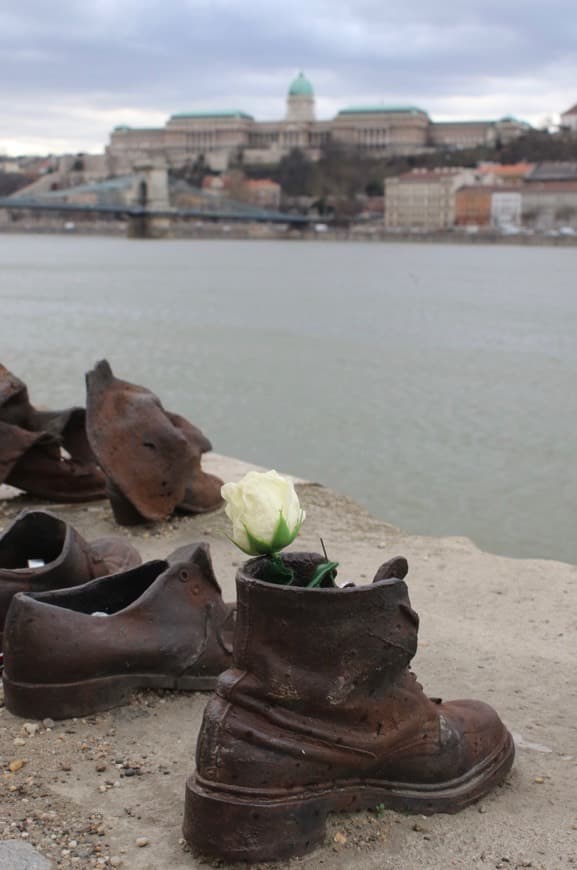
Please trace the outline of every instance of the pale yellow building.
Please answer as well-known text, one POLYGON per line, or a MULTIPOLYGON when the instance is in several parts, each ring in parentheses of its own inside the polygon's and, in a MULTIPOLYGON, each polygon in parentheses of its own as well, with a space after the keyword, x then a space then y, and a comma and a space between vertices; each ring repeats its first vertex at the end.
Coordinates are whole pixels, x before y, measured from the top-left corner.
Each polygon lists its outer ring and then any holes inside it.
POLYGON ((385 228, 392 231, 409 229, 431 232, 447 229, 455 224, 455 193, 461 186, 474 183, 476 171, 463 168, 443 168, 433 170, 417 169, 397 177, 385 179, 384 219, 385 228))

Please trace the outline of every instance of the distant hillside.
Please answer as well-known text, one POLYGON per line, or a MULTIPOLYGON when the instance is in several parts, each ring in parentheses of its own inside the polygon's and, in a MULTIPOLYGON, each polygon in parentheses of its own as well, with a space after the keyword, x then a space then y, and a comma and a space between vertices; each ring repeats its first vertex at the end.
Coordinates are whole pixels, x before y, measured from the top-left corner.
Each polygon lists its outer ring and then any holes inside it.
POLYGON ((315 163, 311 162, 301 150, 295 149, 277 165, 255 166, 241 165, 245 173, 249 178, 270 178, 280 183, 285 195, 291 197, 306 196, 320 198, 330 196, 351 197, 359 193, 365 193, 370 196, 382 195, 384 178, 397 175, 416 167, 468 166, 473 167, 483 161, 511 164, 523 161, 538 163, 545 160, 564 161, 577 161, 577 137, 568 133, 551 134, 545 131, 534 130, 506 145, 459 150, 439 150, 426 154, 409 156, 372 159, 361 152, 344 148, 333 142, 325 146, 321 159, 315 163))

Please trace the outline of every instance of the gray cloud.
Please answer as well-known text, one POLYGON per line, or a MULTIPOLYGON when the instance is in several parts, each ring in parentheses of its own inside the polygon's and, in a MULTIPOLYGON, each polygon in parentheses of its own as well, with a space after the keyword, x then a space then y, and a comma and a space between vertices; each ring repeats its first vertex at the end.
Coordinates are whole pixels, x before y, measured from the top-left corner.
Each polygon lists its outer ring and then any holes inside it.
POLYGON ((10 84, 1 97, 0 142, 52 141, 62 135, 74 148, 103 145, 113 120, 148 123, 169 112, 204 106, 238 106, 260 117, 280 116, 288 81, 302 67, 313 81, 322 111, 352 102, 381 101, 418 103, 433 114, 478 116, 489 112, 541 116, 560 111, 575 100, 577 20, 571 0, 552 0, 547 7, 531 0, 509 2, 448 0, 436 9, 424 0, 389 5, 377 0, 293 0, 289 3, 272 0, 139 0, 24 0, 0 11, 0 81, 10 84))

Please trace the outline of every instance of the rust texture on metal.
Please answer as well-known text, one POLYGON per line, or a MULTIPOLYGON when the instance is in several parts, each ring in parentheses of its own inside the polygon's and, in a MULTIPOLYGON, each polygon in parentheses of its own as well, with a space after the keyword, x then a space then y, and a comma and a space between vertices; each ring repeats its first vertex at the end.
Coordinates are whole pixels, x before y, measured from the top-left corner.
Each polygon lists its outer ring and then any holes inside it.
POLYGON ((34 414, 34 410, 29 401, 27 388, 24 382, 7 369, 4 365, 0 364, 0 420, 28 429, 33 429, 32 421, 34 414))
POLYGON ((84 408, 74 407, 59 411, 40 411, 30 404, 27 386, 0 363, 0 483, 5 482, 38 497, 67 502, 97 500, 105 497, 105 477, 98 467, 86 435, 84 408))
POLYGON ((116 378, 108 362, 103 359, 86 375, 87 391, 87 431, 90 444, 108 479, 108 492, 115 517, 120 524, 133 525, 140 521, 165 519, 178 509, 192 513, 199 513, 218 508, 221 504, 220 488, 222 481, 201 471, 201 454, 211 449, 211 444, 199 429, 180 416, 166 411, 157 396, 148 389, 116 378))
POLYGON ((6 707, 13 713, 28 718, 64 718, 87 715, 127 703, 135 688, 166 688, 193 691, 212 690, 219 674, 231 664, 235 607, 223 602, 220 588, 213 571, 208 545, 203 543, 181 548, 164 560, 149 562, 126 572, 97 579, 75 588, 35 594, 19 594, 12 599, 5 626, 5 667, 3 676, 6 707))
POLYGON ((140 564, 141 560, 135 548, 127 542, 117 538, 103 538, 89 543, 71 526, 50 512, 38 510, 20 513, 0 537, 0 649, 2 645, 2 636, 6 615, 13 596, 20 592, 38 592, 76 586, 97 577, 128 570, 140 564))
POLYGON ((322 558, 314 554, 288 554, 283 558, 297 573, 297 583, 289 588, 262 582, 263 558, 248 561, 237 573, 238 612, 233 667, 221 676, 206 709, 197 745, 197 768, 186 787, 184 835, 194 851, 228 861, 268 861, 305 853, 322 842, 328 812, 383 806, 395 810, 427 814, 458 811, 480 798, 504 779, 515 757, 512 739, 496 712, 486 704, 473 700, 443 702, 427 697, 409 667, 417 649, 418 616, 412 608, 404 578, 409 567, 403 558, 393 559, 378 570, 372 585, 311 589, 303 588, 322 558))

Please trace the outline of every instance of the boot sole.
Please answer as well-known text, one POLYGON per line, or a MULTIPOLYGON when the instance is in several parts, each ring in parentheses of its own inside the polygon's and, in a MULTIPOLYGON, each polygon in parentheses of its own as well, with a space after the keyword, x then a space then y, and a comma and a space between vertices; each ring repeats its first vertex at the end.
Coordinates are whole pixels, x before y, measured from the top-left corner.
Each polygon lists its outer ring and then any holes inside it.
POLYGON ((170 689, 184 691, 212 691, 215 687, 218 676, 180 676, 141 674, 118 675, 62 684, 35 684, 12 681, 4 673, 3 678, 5 705, 10 712, 21 717, 35 719, 51 718, 55 720, 85 716, 126 704, 130 701, 133 691, 139 689, 170 689))
POLYGON ((322 844, 325 837, 327 816, 331 812, 349 812, 379 808, 426 815, 437 813, 456 813, 478 800, 503 781, 512 766, 515 750, 512 738, 508 733, 504 743, 490 756, 462 777, 442 784, 408 784, 374 780, 346 781, 311 787, 298 791, 260 791, 212 784, 195 774, 187 780, 183 831, 184 837, 195 854, 232 862, 255 862, 285 860, 308 853, 322 844))

